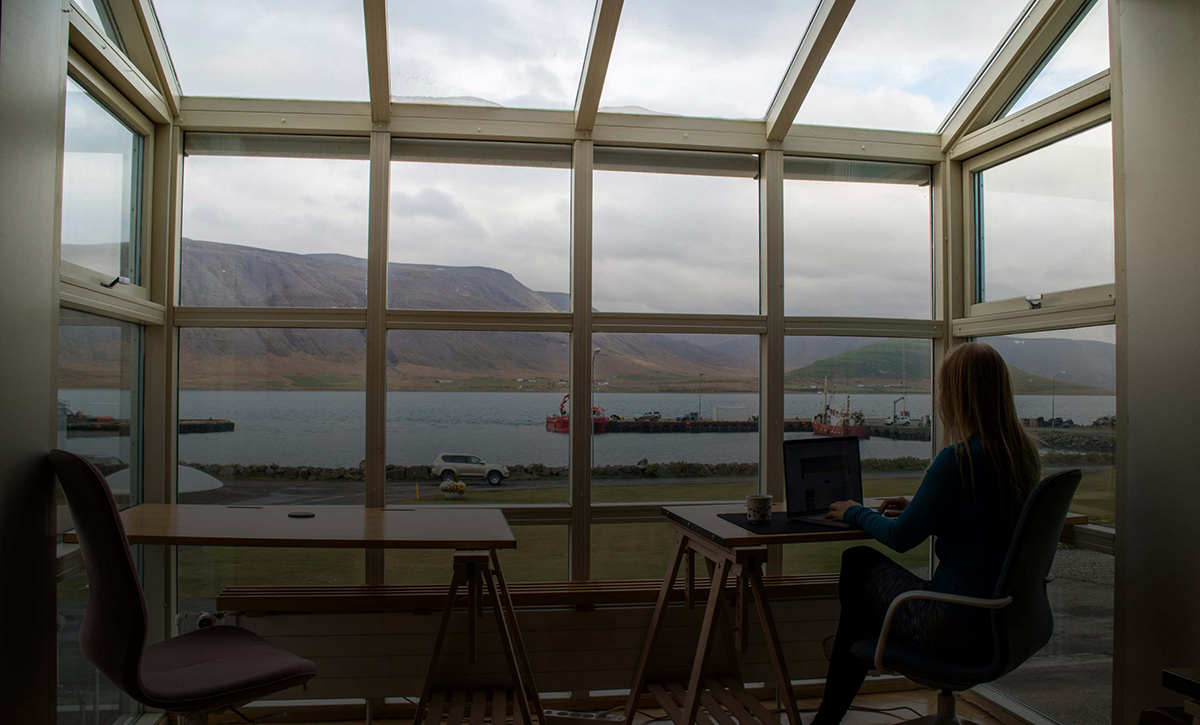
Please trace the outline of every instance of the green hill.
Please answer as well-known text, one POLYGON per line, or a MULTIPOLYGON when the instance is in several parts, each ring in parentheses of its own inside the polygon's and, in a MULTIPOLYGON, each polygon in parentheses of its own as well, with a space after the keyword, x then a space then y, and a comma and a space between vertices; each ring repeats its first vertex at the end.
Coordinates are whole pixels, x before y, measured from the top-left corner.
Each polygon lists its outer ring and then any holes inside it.
MULTIPOLYGON (((785 377, 785 388, 792 392, 821 390, 827 379, 830 388, 842 391, 860 389, 866 392, 929 392, 931 388, 931 344, 921 340, 886 340, 820 360, 788 372, 785 377)), ((1050 395, 1052 387, 1058 395, 1112 395, 1111 391, 1100 388, 1072 383, 1059 379, 1055 387, 1051 379, 1031 374, 1009 365, 1016 395, 1050 395)))

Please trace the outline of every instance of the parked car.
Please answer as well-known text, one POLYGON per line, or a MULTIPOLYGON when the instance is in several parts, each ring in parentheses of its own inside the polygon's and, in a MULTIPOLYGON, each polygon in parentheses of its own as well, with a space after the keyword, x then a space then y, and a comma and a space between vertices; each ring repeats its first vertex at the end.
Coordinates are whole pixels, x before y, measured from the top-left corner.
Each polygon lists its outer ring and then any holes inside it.
POLYGON ((909 426, 912 422, 910 417, 907 413, 902 413, 893 417, 888 417, 885 421, 885 425, 890 425, 909 426))
POLYGON ((692 422, 698 420, 698 413, 694 412, 689 412, 676 418, 676 421, 683 421, 692 422))
POLYGON ((465 454, 451 454, 443 453, 436 457, 431 468, 433 476, 443 481, 452 481, 470 478, 485 479, 489 485, 499 485, 509 474, 509 469, 505 466, 490 464, 477 456, 465 454))
POLYGON ((661 420, 661 413, 656 411, 646 412, 636 418, 636 421, 643 422, 652 422, 661 420))

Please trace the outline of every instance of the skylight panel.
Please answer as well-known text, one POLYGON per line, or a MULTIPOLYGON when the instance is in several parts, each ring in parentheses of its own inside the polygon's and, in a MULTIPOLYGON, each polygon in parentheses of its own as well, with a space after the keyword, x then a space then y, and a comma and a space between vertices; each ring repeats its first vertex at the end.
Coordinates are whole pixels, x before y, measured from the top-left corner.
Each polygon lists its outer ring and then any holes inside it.
POLYGON ((363 6, 361 0, 291 0, 284 2, 265 0, 156 0, 155 9, 184 95, 321 100, 365 100, 369 99, 363 6))
POLYGON ((1011 115, 1110 67, 1107 3, 1102 0, 1093 0, 1092 5, 1031 79, 1028 85, 1004 115, 1011 115))
POLYGON ((857 0, 796 118, 797 123, 928 132, 936 132, 1027 7, 1028 0, 990 0, 986 2, 964 2, 960 0, 926 0, 922 2, 896 2, 892 0, 857 0))
POLYGON ((736 3, 713 0, 625 0, 601 100, 600 111, 763 119, 819 2, 815 0, 736 3))
POLYGON ((589 35, 595 0, 514 0, 482 2, 456 0, 434 3, 411 0, 388 0, 389 55, 392 99, 399 101, 553 109, 573 109, 589 35))

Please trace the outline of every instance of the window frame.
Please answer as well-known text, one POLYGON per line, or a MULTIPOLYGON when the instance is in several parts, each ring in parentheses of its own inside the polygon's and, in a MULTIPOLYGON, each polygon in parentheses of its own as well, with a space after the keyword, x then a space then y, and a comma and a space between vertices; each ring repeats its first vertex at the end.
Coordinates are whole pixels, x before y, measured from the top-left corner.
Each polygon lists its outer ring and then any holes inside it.
POLYGON ((1115 282, 1096 286, 1043 293, 1039 306, 1035 308, 1022 297, 983 302, 979 301, 982 269, 982 243, 979 226, 981 199, 979 177, 984 171, 1109 122, 1113 119, 1111 102, 1106 101, 1091 108, 1032 132, 1006 144, 969 158, 962 163, 963 237, 965 266, 963 302, 967 317, 975 318, 1014 314, 1024 311, 1044 312, 1055 309, 1070 310, 1115 306, 1115 282))

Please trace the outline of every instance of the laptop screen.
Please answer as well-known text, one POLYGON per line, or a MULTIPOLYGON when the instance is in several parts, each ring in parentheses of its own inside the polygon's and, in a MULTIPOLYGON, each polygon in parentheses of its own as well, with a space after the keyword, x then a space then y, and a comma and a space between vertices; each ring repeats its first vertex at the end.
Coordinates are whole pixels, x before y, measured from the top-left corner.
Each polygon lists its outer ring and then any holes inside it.
POLYGON ((833 502, 845 500, 862 501, 861 468, 858 437, 815 437, 784 441, 784 468, 788 517, 827 512, 833 502))

